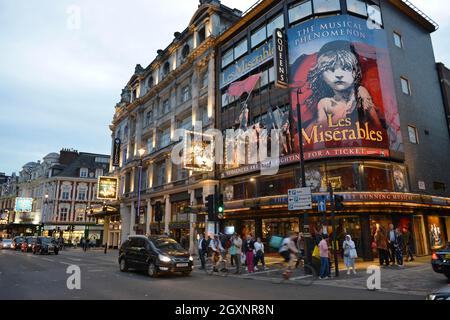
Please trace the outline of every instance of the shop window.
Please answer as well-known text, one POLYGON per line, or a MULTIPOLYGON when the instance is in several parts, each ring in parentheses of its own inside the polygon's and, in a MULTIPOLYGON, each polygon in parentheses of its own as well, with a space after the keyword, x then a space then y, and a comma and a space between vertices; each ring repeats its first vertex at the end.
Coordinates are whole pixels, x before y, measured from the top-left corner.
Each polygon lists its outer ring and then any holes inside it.
POLYGON ((267 36, 266 24, 264 26, 256 30, 251 36, 251 44, 252 48, 254 48, 265 40, 266 40, 267 36))
POLYGON ((358 179, 358 164, 346 163, 345 164, 327 165, 326 167, 316 168, 309 168, 306 172, 306 178, 307 182, 314 190, 325 191, 327 190, 330 183, 333 188, 332 190, 341 192, 345 191, 350 192, 361 190, 358 179))
POLYGON ((262 178, 258 181, 259 191, 257 196, 271 196, 283 194, 287 194, 289 189, 295 188, 294 182, 294 178, 291 173, 286 175, 266 178, 262 178))
POLYGON ((439 216, 429 216, 428 219, 428 223, 430 238, 430 246, 432 250, 434 250, 439 249, 445 246, 445 236, 443 227, 444 227, 439 216))
POLYGON ((292 24, 297 22, 312 15, 312 5, 311 1, 308 1, 301 3, 290 8, 289 11, 289 23, 292 24))
POLYGON ((367 17, 368 14, 367 9, 366 1, 364 0, 346 0, 347 4, 347 10, 352 13, 367 17))
POLYGON ((364 178, 367 189, 367 191, 384 192, 392 192, 394 191, 392 170, 390 169, 388 165, 380 164, 364 164, 364 178))
POLYGON ((406 95, 411 95, 411 92, 410 83, 408 79, 404 77, 401 77, 401 84, 402 92, 406 95))
POLYGON ((269 22, 267 25, 267 37, 269 37, 273 36, 274 30, 278 28, 281 29, 285 28, 284 27, 284 15, 282 14, 280 14, 269 22))
POLYGON ((408 134, 410 143, 415 144, 419 144, 418 133, 417 128, 413 126, 408 126, 408 134))
POLYGON ((235 46, 234 51, 234 59, 237 59, 247 53, 248 49, 248 45, 246 37, 245 39, 240 42, 235 46))
POLYGON ((314 13, 318 14, 323 13, 329 12, 340 11, 340 0, 313 0, 314 8, 314 13))
POLYGON ((399 48, 403 48, 403 44, 402 37, 399 33, 395 32, 393 34, 394 44, 399 48))

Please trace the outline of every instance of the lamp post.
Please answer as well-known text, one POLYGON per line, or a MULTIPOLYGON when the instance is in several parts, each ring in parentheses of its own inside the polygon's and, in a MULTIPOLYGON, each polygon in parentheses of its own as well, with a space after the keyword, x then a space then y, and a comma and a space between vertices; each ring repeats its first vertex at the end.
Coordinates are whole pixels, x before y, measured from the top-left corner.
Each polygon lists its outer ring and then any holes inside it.
MULTIPOLYGON (((45 194, 44 199, 45 197, 44 206, 44 210, 42 220, 42 224, 43 226, 45 221, 46 223, 47 218, 48 202, 49 195, 47 194, 45 194)), ((43 234, 44 230, 41 230, 41 237, 43 234)))
MULTIPOLYGON (((144 148, 142 148, 138 150, 139 158, 139 169, 138 188, 138 199, 137 212, 135 216, 136 220, 140 218, 140 211, 141 197, 142 171, 143 161, 142 159, 146 151, 144 148)), ((136 221, 136 225, 137 223, 139 221, 136 221)))

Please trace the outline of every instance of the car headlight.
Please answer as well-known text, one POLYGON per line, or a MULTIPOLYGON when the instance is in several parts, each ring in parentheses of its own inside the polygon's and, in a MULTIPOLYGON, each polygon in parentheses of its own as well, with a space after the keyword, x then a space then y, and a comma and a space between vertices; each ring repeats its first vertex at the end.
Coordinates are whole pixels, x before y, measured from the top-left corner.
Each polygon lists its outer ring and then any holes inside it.
POLYGON ((193 257, 191 256, 190 255, 189 259, 191 262, 194 261, 193 257))
POLYGON ((437 295, 430 294, 429 296, 428 294, 427 300, 435 300, 436 296, 437 295))
POLYGON ((172 261, 171 258, 168 257, 164 255, 159 254, 158 257, 161 262, 170 262, 172 261))

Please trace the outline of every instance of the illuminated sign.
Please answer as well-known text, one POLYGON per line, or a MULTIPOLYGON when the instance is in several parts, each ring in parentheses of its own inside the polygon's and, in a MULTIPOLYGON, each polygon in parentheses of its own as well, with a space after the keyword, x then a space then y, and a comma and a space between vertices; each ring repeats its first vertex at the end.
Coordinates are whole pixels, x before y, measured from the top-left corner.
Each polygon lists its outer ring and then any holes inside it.
POLYGON ((99 177, 98 181, 97 198, 100 200, 117 200, 118 196, 118 178, 112 177, 99 177))
POLYGON ((19 197, 15 199, 15 211, 18 212, 28 212, 26 213, 32 212, 32 210, 33 198, 25 198, 19 197))
POLYGON ((275 29, 273 38, 275 43, 275 47, 274 62, 276 79, 275 83, 277 87, 284 88, 288 87, 288 71, 287 50, 287 46, 285 36, 281 29, 275 29))
POLYGON ((117 137, 114 141, 113 156, 113 166, 118 167, 120 166, 120 162, 121 144, 121 140, 118 138, 117 137))
POLYGON ((214 136, 194 132, 185 130, 184 143, 184 155, 183 168, 189 170, 200 172, 212 172, 214 169, 214 136))

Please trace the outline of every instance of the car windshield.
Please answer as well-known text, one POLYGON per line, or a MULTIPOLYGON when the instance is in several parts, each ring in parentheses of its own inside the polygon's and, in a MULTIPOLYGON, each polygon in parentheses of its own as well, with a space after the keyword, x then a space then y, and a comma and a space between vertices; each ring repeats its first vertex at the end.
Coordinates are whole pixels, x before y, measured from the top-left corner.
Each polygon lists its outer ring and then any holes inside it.
POLYGON ((42 238, 41 240, 42 244, 46 245, 51 244, 53 243, 53 239, 47 238, 42 238))
POLYGON ((156 239, 152 239, 152 241, 158 249, 165 250, 163 251, 174 250, 185 250, 181 247, 182 246, 175 241, 175 240, 168 238, 158 238, 156 239))

